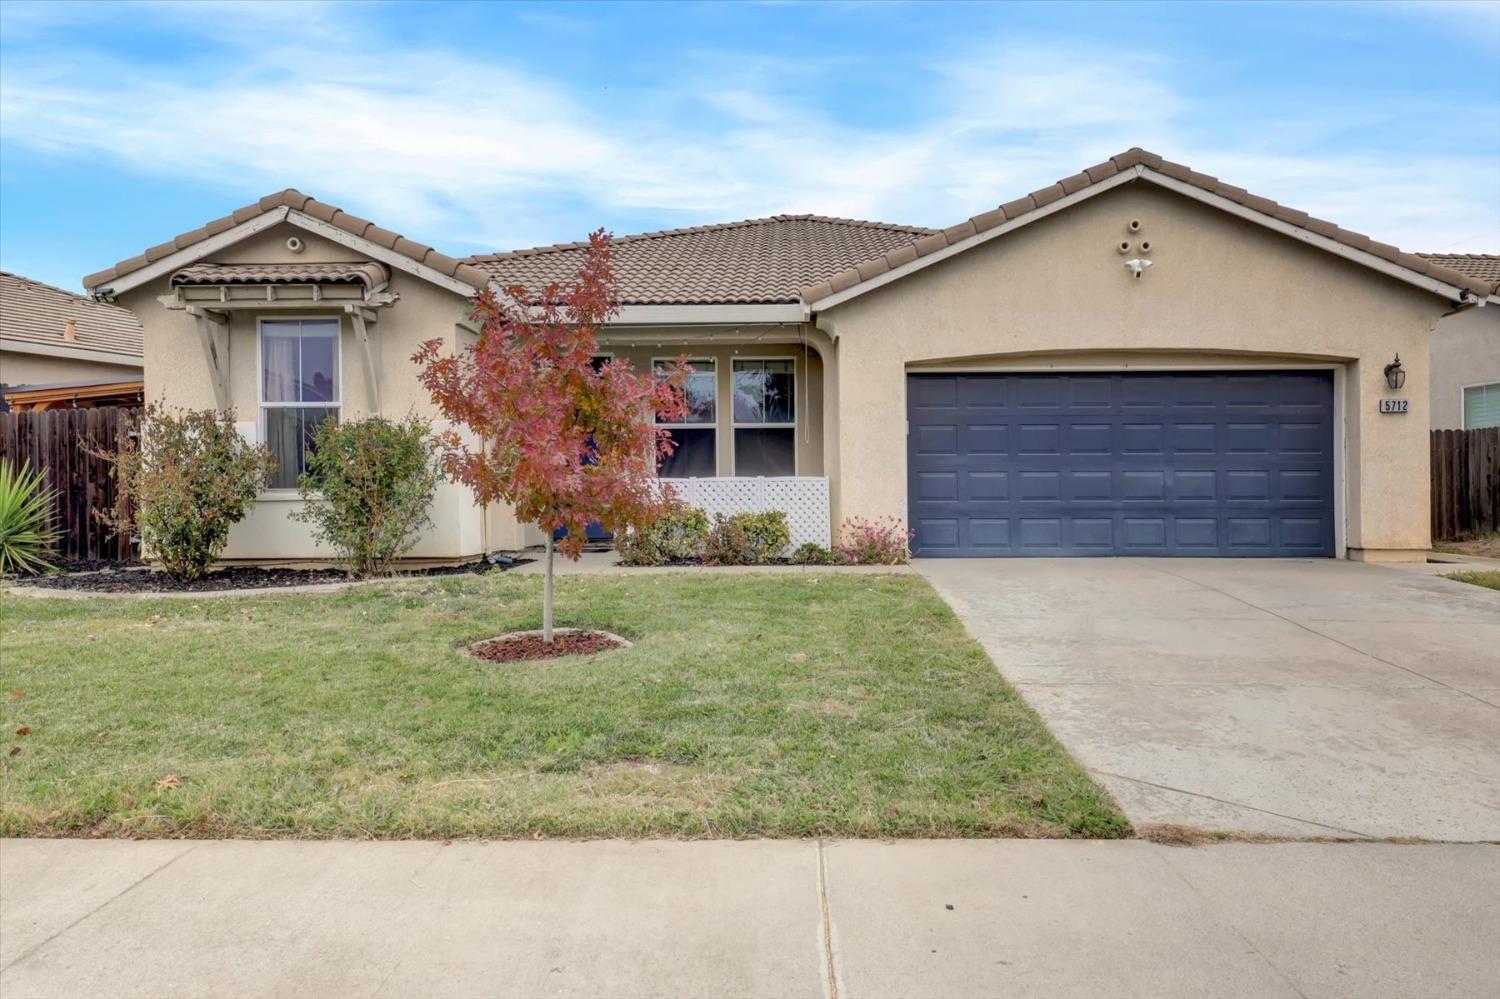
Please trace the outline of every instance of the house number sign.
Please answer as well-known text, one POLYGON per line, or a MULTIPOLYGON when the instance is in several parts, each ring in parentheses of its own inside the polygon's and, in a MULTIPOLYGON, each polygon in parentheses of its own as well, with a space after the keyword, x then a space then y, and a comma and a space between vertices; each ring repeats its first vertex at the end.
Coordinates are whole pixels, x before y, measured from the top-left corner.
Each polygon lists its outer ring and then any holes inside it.
POLYGON ((1402 399, 1381 399, 1379 402, 1379 412, 1385 414, 1404 414, 1408 412, 1409 406, 1408 400, 1402 399))

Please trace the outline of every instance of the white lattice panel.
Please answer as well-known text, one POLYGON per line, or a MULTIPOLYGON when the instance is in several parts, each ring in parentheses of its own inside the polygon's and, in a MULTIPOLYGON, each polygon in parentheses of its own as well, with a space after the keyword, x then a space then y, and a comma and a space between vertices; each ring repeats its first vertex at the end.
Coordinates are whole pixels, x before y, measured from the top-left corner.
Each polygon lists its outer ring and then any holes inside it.
POLYGON ((831 544, 830 508, 828 480, 821 477, 780 477, 772 478, 721 477, 711 478, 669 480, 678 498, 687 505, 703 509, 711 517, 716 514, 756 513, 778 510, 786 514, 791 536, 790 549, 810 541, 826 547, 831 544))

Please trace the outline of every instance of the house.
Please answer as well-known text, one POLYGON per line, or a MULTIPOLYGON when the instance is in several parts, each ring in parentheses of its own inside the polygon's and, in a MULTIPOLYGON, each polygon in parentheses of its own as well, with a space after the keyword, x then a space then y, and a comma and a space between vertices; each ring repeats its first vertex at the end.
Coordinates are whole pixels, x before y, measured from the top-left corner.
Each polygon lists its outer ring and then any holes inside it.
POLYGON ((142 328, 130 311, 8 272, 0 272, 0 409, 34 410, 140 404, 143 390, 142 328))
MULTIPOLYGON (((601 335, 601 350, 643 366, 685 353, 697 367, 691 418, 672 430, 680 448, 663 472, 720 507, 777 505, 824 539, 845 517, 894 515, 914 527, 917 554, 934 556, 1109 555, 1282 556, 1423 559, 1429 540, 1427 340, 1441 316, 1484 306, 1491 284, 1246 192, 1137 148, 941 231, 798 214, 628 236, 615 245, 623 312, 601 335)), ((433 411, 409 358, 420 342, 440 336, 452 350, 475 340, 465 301, 480 287, 569 276, 582 250, 578 243, 458 259, 288 189, 83 279, 94 295, 133 311, 145 329, 146 397, 178 406, 235 408, 244 433, 270 444, 282 471, 231 536, 227 557, 264 560, 317 557, 304 525, 288 520, 308 429, 322 419, 433 411)), ((502 509, 479 509, 460 487, 444 486, 414 557, 455 558, 540 542, 540 534, 502 509)))
POLYGON ((1442 319, 1430 340, 1431 398, 1431 430, 1500 427, 1500 308, 1492 307, 1500 304, 1500 255, 1466 254, 1421 254, 1433 262, 1490 285, 1487 309, 1465 309, 1442 319))

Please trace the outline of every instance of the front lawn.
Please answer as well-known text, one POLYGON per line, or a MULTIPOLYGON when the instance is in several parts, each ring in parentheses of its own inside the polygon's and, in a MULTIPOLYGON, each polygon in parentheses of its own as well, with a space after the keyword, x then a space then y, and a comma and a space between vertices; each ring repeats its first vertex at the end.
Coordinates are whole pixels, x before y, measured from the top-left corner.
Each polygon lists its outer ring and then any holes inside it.
POLYGON ((789 575, 765 576, 683 574, 559 579, 558 624, 602 627, 636 642, 632 649, 583 658, 499 665, 458 654, 458 645, 540 623, 539 576, 436 577, 317 595, 191 599, 0 599, 0 715, 3 720, 0 835, 333 837, 1125 835, 1129 827, 1108 797, 1059 747, 924 580, 909 576, 789 575))
POLYGON ((1473 570, 1448 574, 1446 578, 1498 590, 1500 590, 1500 570, 1473 570))

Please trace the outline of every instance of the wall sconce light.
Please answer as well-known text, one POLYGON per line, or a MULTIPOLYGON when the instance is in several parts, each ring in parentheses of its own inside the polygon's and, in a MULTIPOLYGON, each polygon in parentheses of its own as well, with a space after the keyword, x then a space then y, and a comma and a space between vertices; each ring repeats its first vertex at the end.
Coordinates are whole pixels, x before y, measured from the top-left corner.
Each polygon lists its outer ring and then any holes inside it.
POLYGON ((1404 384, 1406 373, 1402 367, 1398 353, 1393 361, 1384 367, 1384 373, 1389 387, 1394 390, 1400 390, 1404 384))

